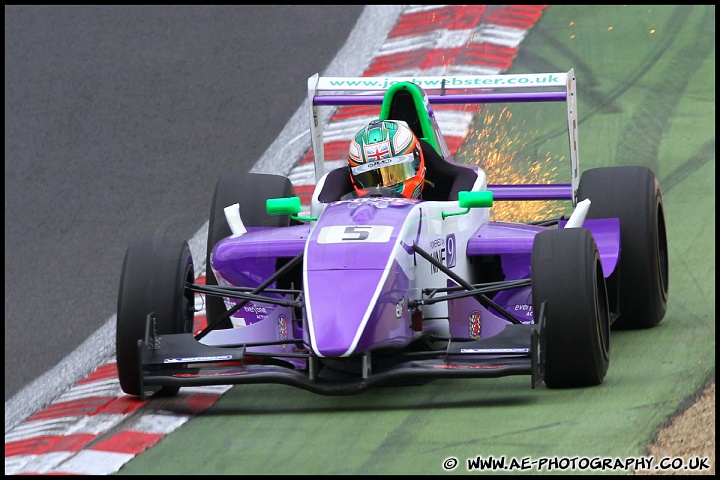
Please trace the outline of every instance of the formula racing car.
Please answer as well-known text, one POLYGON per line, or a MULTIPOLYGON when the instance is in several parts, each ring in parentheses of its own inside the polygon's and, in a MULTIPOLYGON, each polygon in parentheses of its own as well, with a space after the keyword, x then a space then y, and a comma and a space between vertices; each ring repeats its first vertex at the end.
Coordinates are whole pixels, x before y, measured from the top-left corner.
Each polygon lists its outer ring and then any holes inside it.
POLYGON ((309 77, 308 85, 315 184, 309 204, 303 204, 288 176, 241 172, 224 174, 215 187, 209 218, 205 282, 196 282, 196 265, 186 240, 148 235, 132 241, 125 256, 118 299, 116 353, 119 380, 123 391, 132 396, 173 395, 182 387, 263 383, 282 384, 325 395, 347 395, 384 385, 417 385, 439 378, 489 378, 513 375, 529 375, 530 387, 573 388, 600 385, 608 372, 612 328, 652 328, 664 318, 668 297, 668 250, 662 192, 653 171, 643 166, 601 167, 579 173, 576 80, 572 69, 568 73, 398 78, 309 77), (565 102, 570 170, 568 183, 492 183, 482 168, 453 159, 434 110, 449 104, 483 105, 518 102, 565 102), (421 141, 430 185, 420 199, 399 197, 381 189, 363 197, 346 198, 352 187, 347 165, 325 170, 322 109, 349 106, 376 107, 379 120, 404 120, 421 141), (539 200, 567 201, 570 215, 530 222, 490 221, 490 210, 495 203, 539 200), (207 326, 195 332, 196 296, 203 298, 207 326))

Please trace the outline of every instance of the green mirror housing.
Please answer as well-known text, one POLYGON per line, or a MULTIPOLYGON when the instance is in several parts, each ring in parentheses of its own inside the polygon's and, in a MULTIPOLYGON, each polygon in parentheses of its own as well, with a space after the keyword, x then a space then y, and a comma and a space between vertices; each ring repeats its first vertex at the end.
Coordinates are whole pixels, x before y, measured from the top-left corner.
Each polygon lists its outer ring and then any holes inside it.
POLYGON ((458 191, 458 202, 460 207, 466 209, 459 212, 442 212, 442 218, 444 219, 448 217, 467 214, 471 208, 488 208, 492 206, 494 197, 492 191, 458 191))
POLYGON ((493 192, 485 190, 487 191, 462 191, 458 192, 459 207, 463 208, 487 208, 492 206, 494 201, 493 192))
POLYGON ((271 198, 266 200, 266 211, 268 215, 295 215, 301 212, 302 207, 300 197, 294 196, 296 197, 280 198, 271 198))
POLYGON ((278 198, 266 199, 266 211, 268 215, 289 215, 291 219, 304 222, 311 221, 317 221, 317 217, 301 217, 296 215, 302 211, 302 206, 300 197, 294 196, 296 197, 278 198))

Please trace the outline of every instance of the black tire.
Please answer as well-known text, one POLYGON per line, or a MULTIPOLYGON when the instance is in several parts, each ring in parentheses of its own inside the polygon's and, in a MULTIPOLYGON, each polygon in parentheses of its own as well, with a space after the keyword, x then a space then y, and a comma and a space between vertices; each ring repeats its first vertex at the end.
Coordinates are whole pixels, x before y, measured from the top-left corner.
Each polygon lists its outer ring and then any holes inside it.
POLYGON ((596 243, 589 230, 582 228, 544 230, 535 236, 532 253, 531 273, 535 322, 540 325, 541 304, 545 302, 544 340, 545 375, 544 380, 548 388, 572 388, 598 385, 603 382, 609 365, 610 343, 610 314, 605 280, 596 243))
MULTIPOLYGON (((222 176, 216 185, 213 197, 209 220, 206 259, 206 285, 218 285, 211 267, 211 253, 215 245, 221 240, 233 234, 225 217, 224 208, 235 203, 239 203, 240 215, 245 227, 280 227, 290 225, 290 217, 286 215, 267 215, 266 210, 266 202, 268 198, 288 197, 295 196, 294 187, 288 178, 280 175, 249 173, 232 173, 222 176)), ((206 305, 206 313, 208 324, 227 311, 223 299, 215 296, 207 296, 205 301, 206 305)), ((227 319, 214 328, 232 328, 231 320, 227 319)))
MULTIPOLYGON (((194 320, 194 293, 186 289, 186 282, 194 282, 194 265, 187 241, 149 236, 143 236, 133 241, 126 252, 122 270, 117 309, 116 358, 119 381, 123 391, 129 395, 143 396, 138 354, 138 341, 145 336, 147 314, 153 312, 156 316, 156 331, 158 335, 192 332, 194 320)), ((179 387, 162 387, 157 394, 172 395, 178 393, 179 387)))
POLYGON ((654 327, 661 322, 666 313, 669 287, 669 273, 668 246, 663 201, 659 184, 653 172, 646 167, 622 166, 597 168, 586 171, 581 176, 578 193, 579 202, 589 197, 591 203, 587 218, 603 218, 614 217, 620 219, 621 245, 619 264, 615 272, 619 299, 619 316, 613 324, 614 329, 637 329, 654 327))

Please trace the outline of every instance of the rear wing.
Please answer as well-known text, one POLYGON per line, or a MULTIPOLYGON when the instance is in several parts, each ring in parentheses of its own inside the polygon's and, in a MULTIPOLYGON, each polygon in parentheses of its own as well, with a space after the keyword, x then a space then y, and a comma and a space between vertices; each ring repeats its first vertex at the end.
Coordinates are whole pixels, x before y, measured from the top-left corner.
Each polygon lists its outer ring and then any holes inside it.
POLYGON ((576 81, 573 69, 564 73, 460 76, 372 77, 320 77, 318 73, 308 78, 308 95, 310 102, 310 123, 316 182, 320 180, 325 172, 323 130, 323 120, 320 107, 327 106, 376 105, 381 106, 381 115, 386 115, 390 104, 399 84, 411 95, 420 118, 419 134, 431 143, 444 158, 452 160, 435 118, 431 105, 452 104, 475 104, 529 102, 566 102, 567 125, 571 166, 571 184, 543 184, 487 185, 492 189, 496 200, 572 200, 573 206, 577 205, 577 192, 579 180, 576 81))

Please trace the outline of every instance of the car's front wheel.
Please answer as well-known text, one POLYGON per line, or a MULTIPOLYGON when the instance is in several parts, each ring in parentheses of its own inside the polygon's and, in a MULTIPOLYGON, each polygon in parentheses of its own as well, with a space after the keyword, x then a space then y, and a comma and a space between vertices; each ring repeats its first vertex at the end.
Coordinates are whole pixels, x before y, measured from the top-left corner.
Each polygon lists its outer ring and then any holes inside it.
POLYGON ((533 309, 536 324, 542 325, 542 355, 545 361, 544 381, 549 388, 571 388, 597 385, 603 382, 609 366, 610 344, 610 315, 605 280, 596 243, 589 230, 582 228, 546 230, 535 235, 532 253, 531 270, 533 309), (545 319, 539 318, 544 311, 545 319))
MULTIPOLYGON (((144 236, 135 239, 127 249, 122 269, 117 311, 116 356, 118 375, 121 387, 124 392, 131 395, 144 396, 140 370, 138 342, 145 337, 147 315, 154 312, 156 319, 156 333, 159 335, 192 332, 194 320, 194 293, 186 288, 186 284, 194 282, 194 264, 187 242, 183 240, 169 239, 156 236, 144 236)), ((157 394, 172 395, 178 393, 179 387, 162 387, 157 394)))

